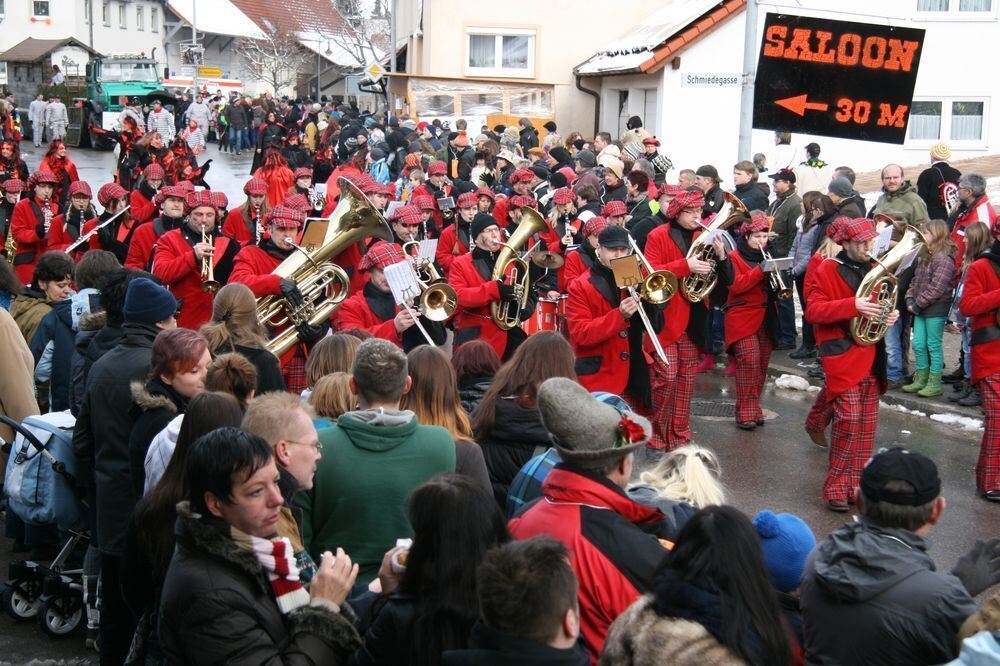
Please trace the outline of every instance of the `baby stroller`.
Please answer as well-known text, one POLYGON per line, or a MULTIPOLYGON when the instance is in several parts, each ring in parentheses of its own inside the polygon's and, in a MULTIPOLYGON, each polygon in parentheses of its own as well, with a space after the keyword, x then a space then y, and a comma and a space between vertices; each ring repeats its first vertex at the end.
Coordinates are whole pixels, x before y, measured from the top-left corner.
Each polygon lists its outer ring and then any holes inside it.
POLYGON ((88 607, 95 601, 88 592, 94 592, 95 581, 85 580, 84 569, 67 567, 74 560, 78 560, 89 539, 83 525, 85 508, 77 498, 74 490, 76 462, 72 447, 72 435, 75 419, 67 411, 26 418, 22 424, 0 415, 0 421, 12 428, 15 433, 14 443, 3 442, 3 447, 9 454, 4 487, 8 510, 29 525, 56 525, 68 538, 53 561, 47 566, 37 562, 20 560, 10 562, 7 581, 2 585, 2 602, 4 610, 16 621, 36 620, 48 636, 59 637, 75 634, 90 614, 88 607))

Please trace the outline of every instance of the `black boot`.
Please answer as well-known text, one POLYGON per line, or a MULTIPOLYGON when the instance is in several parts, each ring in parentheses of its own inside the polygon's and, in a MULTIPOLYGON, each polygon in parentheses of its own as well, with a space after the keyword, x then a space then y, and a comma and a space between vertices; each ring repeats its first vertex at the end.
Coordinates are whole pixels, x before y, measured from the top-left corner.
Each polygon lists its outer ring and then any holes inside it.
POLYGON ((959 364, 956 369, 942 377, 942 382, 952 384, 965 380, 964 364, 959 364))
POLYGON ((954 384, 953 386, 954 394, 948 397, 949 402, 957 403, 968 396, 972 389, 972 386, 963 381, 959 384, 954 384))
POLYGON ((804 359, 816 357, 817 351, 815 347, 807 347, 803 345, 789 354, 789 357, 793 359, 804 359))
POLYGON ((958 405, 972 407, 981 406, 981 400, 978 388, 972 387, 968 395, 958 401, 958 405))

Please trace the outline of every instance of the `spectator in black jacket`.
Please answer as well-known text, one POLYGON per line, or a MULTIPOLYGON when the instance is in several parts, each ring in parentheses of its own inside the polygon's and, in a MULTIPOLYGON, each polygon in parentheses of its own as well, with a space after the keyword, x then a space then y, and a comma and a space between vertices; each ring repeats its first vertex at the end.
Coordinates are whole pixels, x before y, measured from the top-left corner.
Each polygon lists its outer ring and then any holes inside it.
POLYGON ((538 132, 529 118, 523 117, 518 120, 518 124, 520 128, 519 135, 519 143, 522 149, 523 154, 527 155, 529 149, 539 147, 539 141, 538 132))
MULTIPOLYGON (((746 207, 748 211, 759 210, 766 211, 768 207, 768 197, 758 181, 758 171, 752 162, 744 160, 735 164, 733 173, 734 179, 734 193, 746 207)), ((706 192, 706 202, 708 197, 706 192)))
POLYGON ((961 172, 948 164, 951 154, 949 146, 943 142, 937 142, 930 148, 930 156, 931 166, 920 173, 917 180, 917 192, 927 206, 929 219, 935 219, 948 220, 948 213, 943 188, 947 182, 957 187, 961 172))
POLYGON ((846 177, 836 177, 830 182, 828 194, 834 205, 838 216, 846 216, 852 218, 865 217, 865 203, 858 193, 854 190, 853 185, 846 177))
POLYGON ((713 165, 702 165, 696 172, 696 184, 703 193, 705 197, 705 205, 702 212, 702 218, 705 219, 718 212, 721 208, 725 200, 723 195, 723 191, 720 187, 721 179, 717 170, 713 165))

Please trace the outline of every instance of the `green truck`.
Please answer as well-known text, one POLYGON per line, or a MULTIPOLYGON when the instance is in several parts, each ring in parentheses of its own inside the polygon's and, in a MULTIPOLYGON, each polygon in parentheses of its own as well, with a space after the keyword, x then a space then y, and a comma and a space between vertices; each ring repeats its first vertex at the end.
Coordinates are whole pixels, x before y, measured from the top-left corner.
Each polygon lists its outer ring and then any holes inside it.
POLYGON ((86 91, 80 90, 80 97, 73 97, 73 104, 69 106, 69 125, 67 133, 67 142, 75 146, 89 145, 98 150, 108 150, 114 148, 114 143, 92 131, 92 127, 97 126, 106 129, 114 129, 118 121, 119 114, 127 100, 134 97, 146 104, 157 98, 166 106, 175 104, 175 97, 163 89, 155 61, 140 54, 111 54, 92 58, 86 66, 86 91))

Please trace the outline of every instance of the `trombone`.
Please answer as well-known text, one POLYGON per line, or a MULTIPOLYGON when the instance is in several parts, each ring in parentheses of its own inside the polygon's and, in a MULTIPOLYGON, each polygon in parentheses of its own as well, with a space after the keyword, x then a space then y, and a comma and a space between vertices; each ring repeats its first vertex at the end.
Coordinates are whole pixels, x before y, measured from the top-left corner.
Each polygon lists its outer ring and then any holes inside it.
POLYGON ((419 251, 419 241, 410 241, 403 244, 403 252, 410 260, 415 273, 417 281, 421 288, 421 293, 416 304, 421 316, 436 322, 444 321, 451 317, 457 308, 457 294, 452 286, 448 284, 445 278, 438 273, 433 261, 420 261, 419 256, 414 250, 419 251))
POLYGON ((212 236, 206 233, 206 225, 201 225, 201 243, 212 245, 212 253, 202 258, 201 278, 203 291, 214 294, 221 288, 221 284, 215 280, 214 273, 214 240, 212 236))
MULTIPOLYGON (((658 271, 654 270, 630 234, 628 239, 638 263, 645 268, 647 274, 640 284, 638 292, 632 285, 627 287, 630 296, 657 305, 661 305, 669 301, 676 293, 678 286, 677 277, 669 271, 663 270, 658 271)), ((669 362, 656 333, 653 329, 652 325, 641 303, 637 311, 653 346, 657 354, 664 364, 669 366, 669 362)))

